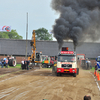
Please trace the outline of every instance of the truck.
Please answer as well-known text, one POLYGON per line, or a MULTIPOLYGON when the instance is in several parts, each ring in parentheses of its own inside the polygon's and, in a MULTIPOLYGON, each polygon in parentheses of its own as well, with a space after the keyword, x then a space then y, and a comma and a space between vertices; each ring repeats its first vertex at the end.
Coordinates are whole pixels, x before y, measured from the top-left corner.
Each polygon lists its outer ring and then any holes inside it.
POLYGON ((50 56, 50 61, 52 67, 57 61, 57 56, 50 56))
POLYGON ((96 59, 96 63, 95 68, 96 66, 98 71, 99 70, 100 72, 100 57, 99 55, 96 59))
POLYGON ((42 67, 45 68, 51 68, 54 64, 56 61, 56 56, 54 56, 42 55, 42 67))
POLYGON ((50 60, 50 56, 46 55, 42 55, 42 68, 50 68, 51 67, 50 60))
POLYGON ((77 61, 77 65, 83 69, 86 69, 86 63, 85 54, 76 54, 77 61))
POLYGON ((68 51, 68 47, 62 47, 62 51, 58 54, 57 61, 56 65, 55 63, 52 69, 52 72, 56 74, 57 76, 61 76, 63 74, 70 74, 74 76, 75 78, 77 74, 78 76, 79 72, 79 67, 78 69, 77 64, 76 53, 73 51, 68 51))
POLYGON ((76 55, 77 57, 77 65, 83 69, 88 70, 90 70, 92 68, 91 63, 88 58, 85 57, 85 54, 78 54, 76 55))

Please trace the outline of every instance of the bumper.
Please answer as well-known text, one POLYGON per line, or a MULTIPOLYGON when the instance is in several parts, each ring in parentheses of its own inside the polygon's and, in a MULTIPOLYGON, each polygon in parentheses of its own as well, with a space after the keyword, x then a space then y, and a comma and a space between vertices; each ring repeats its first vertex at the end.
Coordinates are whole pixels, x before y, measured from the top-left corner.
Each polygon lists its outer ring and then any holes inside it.
POLYGON ((100 70, 100 66, 99 68, 96 70, 100 70))
POLYGON ((63 69, 65 68, 57 68, 57 73, 77 73, 77 68, 63 69))

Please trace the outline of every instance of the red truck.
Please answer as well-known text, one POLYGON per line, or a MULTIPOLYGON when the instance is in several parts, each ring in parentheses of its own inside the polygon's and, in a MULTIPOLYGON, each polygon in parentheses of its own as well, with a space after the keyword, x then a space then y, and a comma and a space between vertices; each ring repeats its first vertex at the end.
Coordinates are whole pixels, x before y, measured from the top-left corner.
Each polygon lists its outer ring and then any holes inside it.
POLYGON ((77 62, 78 66, 82 68, 83 69, 89 70, 91 67, 91 63, 88 59, 88 58, 85 57, 85 54, 77 54, 77 62))
POLYGON ((54 74, 55 72, 57 76, 61 76, 63 74, 70 74, 74 76, 75 78, 77 74, 78 76, 79 72, 79 67, 78 69, 77 64, 76 55, 74 51, 68 51, 68 49, 69 48, 65 47, 63 48, 62 49, 62 50, 58 56, 57 59, 57 64, 54 64, 54 68, 53 66, 52 71, 54 74))

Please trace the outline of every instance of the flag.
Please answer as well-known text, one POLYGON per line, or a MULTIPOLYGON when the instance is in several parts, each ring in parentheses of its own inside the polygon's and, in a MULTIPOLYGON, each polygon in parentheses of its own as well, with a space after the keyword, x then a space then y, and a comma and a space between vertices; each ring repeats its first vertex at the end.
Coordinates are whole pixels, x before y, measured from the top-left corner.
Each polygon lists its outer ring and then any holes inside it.
POLYGON ((11 26, 0 26, 0 32, 11 32, 11 26))

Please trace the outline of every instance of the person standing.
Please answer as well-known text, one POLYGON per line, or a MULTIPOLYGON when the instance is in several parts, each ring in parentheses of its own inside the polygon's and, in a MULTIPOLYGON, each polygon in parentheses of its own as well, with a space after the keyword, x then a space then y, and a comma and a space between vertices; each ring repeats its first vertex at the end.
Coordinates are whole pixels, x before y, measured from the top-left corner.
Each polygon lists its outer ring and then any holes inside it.
POLYGON ((24 61, 24 69, 26 69, 26 63, 27 63, 25 58, 24 61))
POLYGON ((28 71, 29 69, 29 62, 27 58, 26 63, 26 67, 28 71))
POLYGON ((24 58, 21 62, 21 67, 23 71, 24 68, 24 58))
POLYGON ((1 68, 3 68, 4 64, 4 59, 5 58, 1 59, 1 68))
POLYGON ((5 63, 5 67, 8 68, 8 59, 6 57, 5 63))

